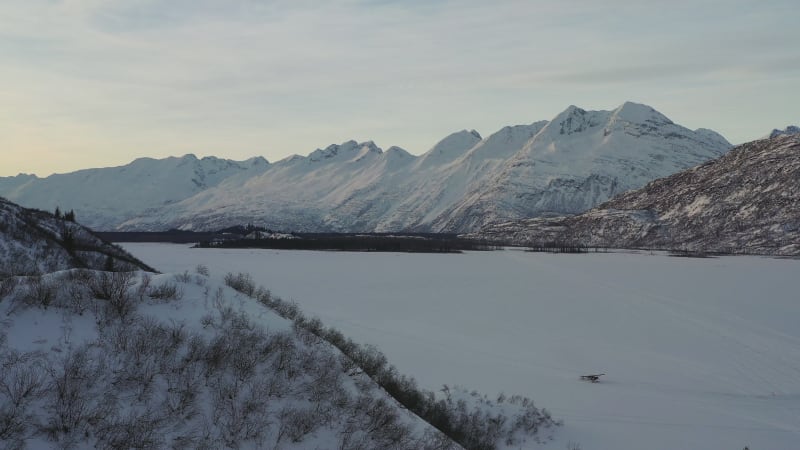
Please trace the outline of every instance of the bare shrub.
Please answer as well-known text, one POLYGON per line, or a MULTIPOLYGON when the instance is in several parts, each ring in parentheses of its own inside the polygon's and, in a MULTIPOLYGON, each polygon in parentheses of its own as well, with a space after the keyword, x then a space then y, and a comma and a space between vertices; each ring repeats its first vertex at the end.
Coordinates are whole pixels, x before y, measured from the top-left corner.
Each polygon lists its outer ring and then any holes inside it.
POLYGON ((0 302, 7 298, 11 296, 17 286, 17 279, 10 277, 5 279, 0 279, 0 302))
POLYGON ((26 305, 33 306, 38 306, 47 309, 55 299, 57 293, 55 284, 51 281, 38 276, 33 277, 29 277, 25 284, 25 290, 23 296, 23 301, 26 305))
POLYGON ((303 437, 310 433, 317 428, 315 413, 311 410, 292 407, 287 407, 280 412, 279 417, 279 426, 276 445, 281 441, 284 436, 296 443, 301 441, 303 437))
POLYGON ((38 358, 33 358, 28 355, 24 355, 11 362, 5 362, 2 366, 3 375, 0 379, 0 391, 14 408, 19 408, 39 397, 43 396, 46 379, 46 373, 43 361, 38 358))
POLYGON ((37 418, 32 414, 30 406, 35 400, 44 396, 46 379, 45 362, 43 356, 35 353, 20 353, 5 350, 4 345, 5 338, 3 333, 0 337, 0 442, 5 444, 5 448, 23 448, 24 441, 30 429, 37 427, 37 418))
POLYGON ((103 417, 97 427, 97 448, 104 449, 159 449, 164 447, 163 433, 161 427, 165 419, 154 411, 147 409, 140 412, 131 409, 124 415, 113 414, 107 417, 103 417))
POLYGON ((182 283, 189 283, 192 281, 192 277, 188 271, 188 270, 181 273, 175 275, 175 280, 182 283))
POLYGON ((136 294, 140 302, 144 300, 146 296, 148 296, 151 289, 152 277, 148 272, 143 272, 139 278, 139 283, 136 290, 136 294))
POLYGON ((135 281, 133 272, 98 272, 91 272, 92 276, 88 278, 87 282, 93 296, 98 299, 105 300, 110 300, 123 297, 128 295, 128 291, 133 285, 135 281))
POLYGON ((167 282, 150 288, 146 295, 154 299, 165 300, 178 300, 183 298, 183 289, 179 287, 176 283, 170 282, 167 282))
POLYGON ((136 307, 135 299, 131 294, 130 290, 135 282, 135 274, 132 272, 94 272, 92 276, 88 279, 88 287, 93 297, 102 300, 106 300, 111 312, 114 317, 124 320, 129 317, 136 307))
POLYGON ((220 376, 212 383, 213 415, 214 422, 220 429, 222 438, 227 446, 237 448, 241 441, 254 440, 258 442, 262 440, 270 422, 269 413, 265 399, 261 396, 256 384, 242 383, 235 379, 220 376))
POLYGON ((91 369, 91 360, 84 348, 67 353, 57 366, 50 368, 49 403, 49 418, 47 428, 48 434, 55 440, 70 434, 81 434, 86 432, 92 410, 90 402, 91 395, 90 390, 91 384, 95 382, 95 375, 91 369))
POLYGON ((67 298, 66 305, 67 309, 75 314, 82 315, 87 310, 94 300, 85 282, 81 279, 76 279, 72 273, 71 276, 67 278, 66 289, 67 298))
POLYGON ((195 272, 199 275, 206 277, 210 276, 210 271, 208 267, 202 264, 198 264, 195 268, 195 272))
POLYGON ((163 403, 163 407, 171 416, 189 419, 193 417, 197 414, 196 407, 196 399, 201 390, 203 383, 203 370, 202 365, 196 362, 186 361, 184 364, 164 374, 165 380, 167 387, 163 403))
POLYGON ((253 297, 256 290, 255 283, 253 280, 251 275, 247 273, 237 273, 239 274, 227 273, 224 279, 225 284, 237 291, 242 293, 250 297, 253 297))

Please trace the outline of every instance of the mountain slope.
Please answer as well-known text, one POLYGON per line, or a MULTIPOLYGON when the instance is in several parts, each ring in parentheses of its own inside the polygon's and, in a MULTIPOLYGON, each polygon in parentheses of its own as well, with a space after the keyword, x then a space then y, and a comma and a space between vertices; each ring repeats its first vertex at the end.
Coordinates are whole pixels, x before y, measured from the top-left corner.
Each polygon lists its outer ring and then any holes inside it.
POLYGON ((101 269, 110 265, 116 270, 153 270, 123 250, 98 238, 88 229, 78 224, 42 211, 25 209, 0 197, 0 277, 44 273, 72 268, 86 268, 101 269))
POLYGON ((613 247, 646 247, 782 255, 800 255, 800 163, 800 135, 789 134, 739 145, 719 159, 650 183, 642 189, 626 193, 592 210, 578 216, 510 222, 490 226, 475 235, 495 239, 509 239, 522 243, 564 242, 613 247))
MULTIPOLYGON (((102 199, 94 206, 94 196, 80 194, 87 189, 103 193, 102 182, 87 184, 80 180, 81 172, 43 179, 0 180, 0 192, 23 203, 52 208, 47 202, 74 209, 95 227, 146 230, 173 228, 207 230, 248 222, 274 229, 305 231, 470 231, 497 220, 581 212, 624 191, 724 154, 731 145, 719 135, 707 129, 692 131, 678 125, 646 105, 627 103, 612 111, 586 111, 573 105, 550 121, 506 127, 483 139, 478 132, 463 130, 449 135, 420 157, 393 146, 385 152, 370 141, 359 143, 352 141, 315 150, 306 157, 295 156, 270 164, 224 162, 234 168, 201 185, 187 182, 197 172, 176 172, 176 161, 166 160, 159 169, 153 160, 148 177, 155 178, 147 195, 121 194, 117 200, 102 199), (51 192, 70 193, 48 197, 51 192)), ((90 171, 99 180, 103 175, 109 184, 131 166, 90 171)), ((121 180, 134 192, 150 178, 139 175, 121 180)))

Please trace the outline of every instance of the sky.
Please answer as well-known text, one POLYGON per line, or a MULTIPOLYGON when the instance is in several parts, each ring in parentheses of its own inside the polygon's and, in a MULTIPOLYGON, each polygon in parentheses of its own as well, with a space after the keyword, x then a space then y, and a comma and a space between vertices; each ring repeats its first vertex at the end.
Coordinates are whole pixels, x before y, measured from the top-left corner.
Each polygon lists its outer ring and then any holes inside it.
POLYGON ((40 176, 86 168, 123 165, 139 157, 165 157, 190 153, 236 159, 263 156, 271 161, 353 139, 372 140, 383 149, 396 145, 420 155, 453 131, 476 128, 485 137, 505 126, 549 120, 572 104, 591 110, 610 110, 629 100, 650 105, 680 125, 715 129, 733 143, 745 142, 800 121, 800 34, 794 1, 706 0, 683 1, 573 0, 526 1, 368 0, 313 1, 301 0, 5 0, 0 3, 0 177, 32 172, 40 176))

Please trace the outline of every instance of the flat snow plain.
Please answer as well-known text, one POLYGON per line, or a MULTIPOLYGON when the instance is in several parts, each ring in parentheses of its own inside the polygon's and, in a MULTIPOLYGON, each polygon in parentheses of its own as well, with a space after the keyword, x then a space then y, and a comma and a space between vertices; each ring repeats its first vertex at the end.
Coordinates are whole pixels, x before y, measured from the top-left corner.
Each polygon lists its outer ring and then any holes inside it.
POLYGON ((415 377, 423 388, 438 390, 443 384, 458 385, 494 396, 499 393, 527 395, 566 423, 543 448, 562 450, 575 443, 583 450, 700 449, 794 449, 800 440, 800 261, 741 256, 701 259, 642 253, 607 253, 576 255, 551 255, 512 250, 445 255, 431 254, 319 252, 232 249, 197 249, 171 244, 124 244, 125 249, 163 272, 182 272, 204 263, 217 278, 228 272, 249 272, 258 283, 285 299, 294 299, 309 316, 316 316, 358 342, 375 344, 402 373, 415 377), (607 373, 597 385, 580 381, 580 374, 607 373))

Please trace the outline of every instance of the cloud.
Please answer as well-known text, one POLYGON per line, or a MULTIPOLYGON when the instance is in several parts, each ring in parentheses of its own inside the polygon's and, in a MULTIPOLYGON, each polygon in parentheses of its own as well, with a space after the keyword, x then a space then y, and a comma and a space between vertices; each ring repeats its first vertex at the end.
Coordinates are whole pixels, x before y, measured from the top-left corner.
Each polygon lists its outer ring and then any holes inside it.
MULTIPOLYGON (((610 1, 528 2, 351 0, 338 2, 243 0, 104 1, 94 0, 12 0, 0 3, 0 66, 0 85, 10 87, 0 94, 0 132, 6 135, 3 147, 23 152, 35 128, 37 147, 63 148, 105 154, 121 163, 146 151, 153 155, 209 148, 223 156, 242 157, 266 150, 269 160, 355 137, 402 145, 417 153, 430 147, 438 138, 455 129, 478 128, 487 133, 494 127, 549 118, 569 104, 593 104, 610 109, 625 100, 670 100, 674 120, 680 122, 682 110, 693 113, 698 107, 686 96, 682 107, 673 100, 702 86, 722 95, 737 96, 737 87, 798 82, 800 30, 794 25, 792 2, 775 1, 768 6, 741 0, 688 2, 610 1)), ((757 137, 776 116, 742 119, 757 137)), ((727 125, 710 121, 700 125, 720 129, 727 125)), ((786 102, 797 100, 795 90, 783 95, 786 102)), ((712 104, 705 116, 716 118, 712 104)))

